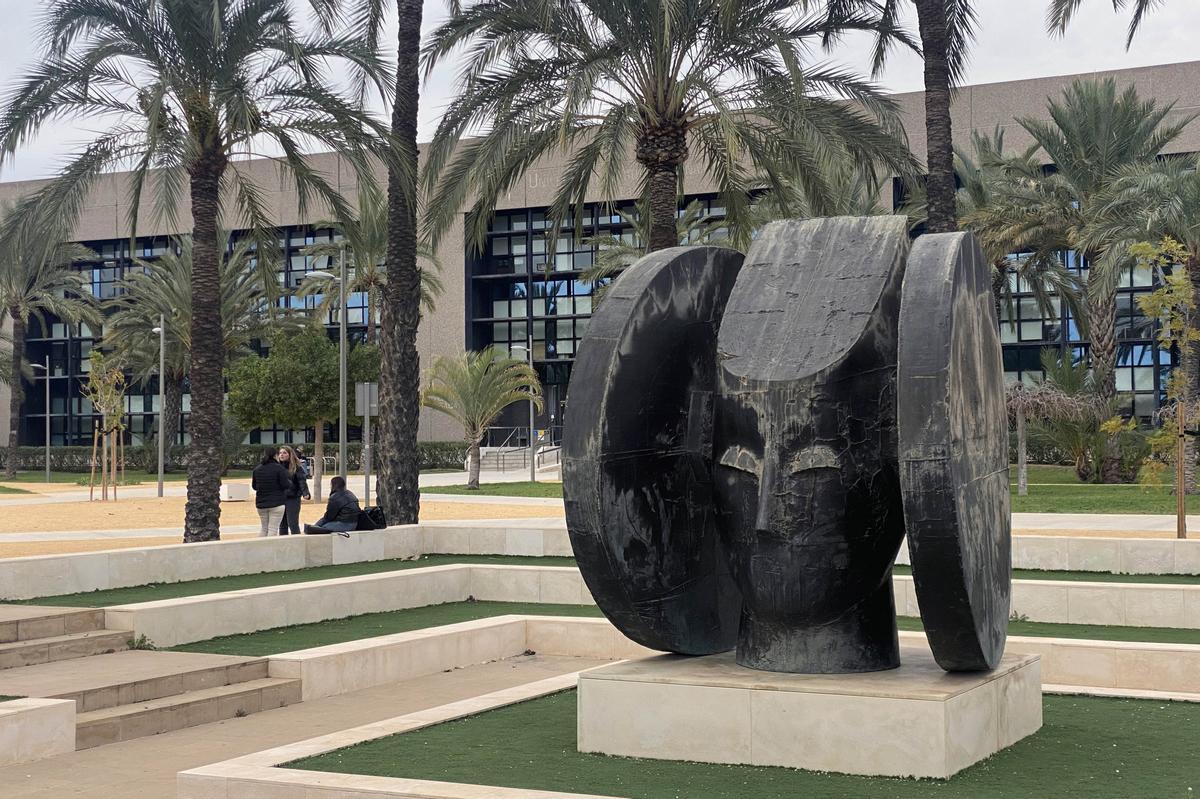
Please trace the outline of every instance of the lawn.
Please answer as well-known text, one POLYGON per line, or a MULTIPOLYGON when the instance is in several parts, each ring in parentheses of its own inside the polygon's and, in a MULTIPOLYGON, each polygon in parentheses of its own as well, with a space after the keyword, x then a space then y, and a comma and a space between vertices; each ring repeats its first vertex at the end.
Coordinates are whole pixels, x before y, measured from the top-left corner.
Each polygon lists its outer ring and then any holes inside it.
MULTIPOLYGON (((51 483, 88 486, 89 472, 51 472, 51 483)), ((157 472, 147 472, 134 469, 130 469, 125 472, 126 484, 130 485, 157 482, 157 472)), ((20 471, 14 480, 5 480, 6 483, 35 483, 42 484, 46 483, 44 471, 20 471)), ((183 482, 187 480, 187 471, 173 471, 164 474, 164 482, 183 482)), ((223 476, 229 479, 250 478, 250 471, 232 470, 223 476)), ((98 486, 100 475, 97 471, 96 480, 98 486)))
POLYGON ((1191 797, 1200 792, 1200 765, 1195 758, 1192 732, 1200 725, 1200 704, 1048 695, 1044 700, 1044 727, 1034 735, 945 781, 861 777, 769 767, 734 766, 623 758, 579 753, 576 749, 576 694, 569 691, 412 732, 395 735, 287 764, 296 769, 422 779, 645 799, 794 799, 805 796, 814 799, 968 799, 1043 797, 1090 799, 1146 797, 1191 797))
POLYGON ((468 489, 465 484, 461 485, 422 487, 420 491, 424 494, 463 494, 489 496, 503 496, 545 498, 562 498, 562 482, 535 482, 525 481, 488 484, 481 485, 479 489, 468 489))
POLYGON ((428 606, 395 611, 367 614, 339 619, 216 638, 173 647, 172 651, 198 652, 260 657, 349 641, 511 614, 598 617, 602 615, 596 606, 480 601, 469 601, 428 606))
POLYGON ((8 485, 0 484, 0 494, 30 494, 33 493, 27 490, 8 485))
MULTIPOLYGON (((1029 494, 1023 497, 1016 495, 1016 468, 1010 468, 1013 512, 1169 514, 1175 513, 1175 500, 1169 486, 1152 487, 1132 484, 1102 485, 1080 483, 1071 466, 1031 465, 1029 469, 1029 494)), ((476 491, 468 490, 465 485, 426 487, 420 490, 426 494, 471 494, 495 496, 562 498, 561 482, 526 482, 484 484, 476 491)), ((1187 497, 1189 512, 1200 514, 1200 495, 1187 497)))
POLYGON ((289 584, 450 564, 478 563, 553 566, 575 566, 574 558, 483 555, 426 555, 416 559, 385 560, 324 566, 297 570, 259 573, 171 583, 164 583, 20 600, 16 604, 68 607, 103 607, 289 584))
MULTIPOLYGON (((265 656, 354 640, 509 614, 598 617, 602 615, 596 606, 478 601, 466 601, 362 615, 222 637, 180 645, 173 650, 247 656, 265 656)), ((1009 628, 1010 635, 1181 644, 1200 644, 1200 630, 1167 628, 1115 627, 1010 621, 1009 628)), ((919 618, 898 617, 898 629, 918 632, 923 629, 919 618)))

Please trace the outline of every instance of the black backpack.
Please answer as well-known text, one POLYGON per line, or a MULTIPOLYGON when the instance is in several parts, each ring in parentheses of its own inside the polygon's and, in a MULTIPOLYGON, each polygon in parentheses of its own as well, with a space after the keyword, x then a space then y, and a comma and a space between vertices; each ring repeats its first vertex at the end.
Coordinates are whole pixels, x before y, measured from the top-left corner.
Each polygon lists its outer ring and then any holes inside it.
POLYGON ((359 512, 356 530, 370 530, 383 529, 387 527, 387 523, 383 508, 376 506, 369 506, 359 512))

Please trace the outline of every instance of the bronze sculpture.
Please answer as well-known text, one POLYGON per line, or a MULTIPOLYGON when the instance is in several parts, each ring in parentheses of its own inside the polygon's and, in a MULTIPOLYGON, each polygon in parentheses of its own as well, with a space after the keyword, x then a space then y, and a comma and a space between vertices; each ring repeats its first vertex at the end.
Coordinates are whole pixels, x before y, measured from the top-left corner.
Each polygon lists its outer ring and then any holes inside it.
POLYGON ((642 260, 618 280, 594 316, 573 371, 564 452, 564 491, 570 535, 583 576, 602 610, 629 637, 652 648, 698 656, 736 648, 738 664, 764 670, 809 673, 872 671, 899 666, 891 568, 907 531, 918 597, 937 661, 948 670, 991 669, 1002 655, 1009 596, 1007 449, 999 344, 986 264, 968 233, 921 237, 911 248, 902 217, 794 220, 767 226, 745 257, 721 248, 689 247, 661 251, 642 260))

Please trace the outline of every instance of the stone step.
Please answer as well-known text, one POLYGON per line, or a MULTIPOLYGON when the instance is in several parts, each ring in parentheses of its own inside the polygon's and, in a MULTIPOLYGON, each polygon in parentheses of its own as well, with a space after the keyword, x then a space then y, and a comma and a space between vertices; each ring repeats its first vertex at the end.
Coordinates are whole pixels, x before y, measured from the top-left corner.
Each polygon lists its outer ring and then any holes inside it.
POLYGON ((0 604, 0 644, 63 636, 78 633, 104 630, 105 614, 103 609, 58 608, 29 605, 0 604))
POLYGON ((0 670, 55 662, 128 650, 132 634, 124 631, 98 630, 44 638, 0 644, 0 670))
POLYGON ((166 697, 203 689, 251 681, 269 676, 267 659, 194 653, 130 650, 84 658, 39 664, 0 671, 0 695, 74 699, 80 713, 166 697))
POLYGON ((234 684, 200 689, 177 695, 83 713, 77 716, 76 749, 80 750, 239 717, 296 703, 301 702, 301 681, 296 679, 262 678, 234 684))

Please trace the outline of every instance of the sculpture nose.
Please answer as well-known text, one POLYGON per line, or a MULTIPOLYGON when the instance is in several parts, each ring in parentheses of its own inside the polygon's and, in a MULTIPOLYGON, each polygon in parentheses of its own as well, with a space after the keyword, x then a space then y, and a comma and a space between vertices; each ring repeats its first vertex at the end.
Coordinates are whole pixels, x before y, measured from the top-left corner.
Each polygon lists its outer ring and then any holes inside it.
POLYGON ((762 475, 759 482, 755 527, 756 531, 766 532, 772 529, 772 516, 777 468, 777 462, 775 458, 767 458, 763 465, 762 475))

